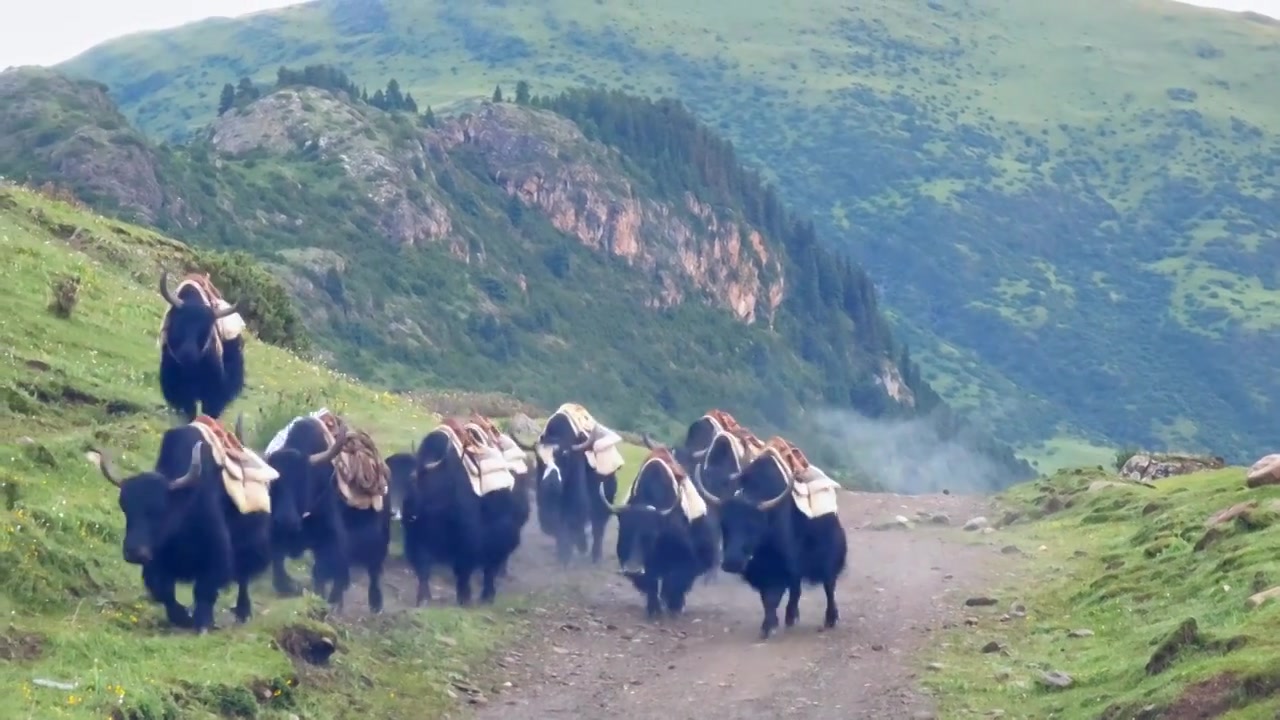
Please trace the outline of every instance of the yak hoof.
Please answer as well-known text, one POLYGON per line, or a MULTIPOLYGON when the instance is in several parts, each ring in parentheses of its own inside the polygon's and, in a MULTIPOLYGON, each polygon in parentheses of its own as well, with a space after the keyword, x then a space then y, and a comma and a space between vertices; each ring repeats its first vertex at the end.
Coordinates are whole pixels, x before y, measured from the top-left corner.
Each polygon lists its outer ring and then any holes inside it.
POLYGON ((826 612, 824 620, 824 628, 828 629, 833 628, 836 626, 839 616, 839 612, 834 607, 826 612))

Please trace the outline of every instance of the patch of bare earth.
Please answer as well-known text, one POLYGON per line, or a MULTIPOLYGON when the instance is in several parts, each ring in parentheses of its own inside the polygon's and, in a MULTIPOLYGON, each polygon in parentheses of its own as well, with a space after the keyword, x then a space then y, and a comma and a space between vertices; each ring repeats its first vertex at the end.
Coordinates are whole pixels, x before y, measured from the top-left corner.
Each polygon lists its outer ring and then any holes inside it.
POLYGON ((581 561, 566 571, 555 565, 550 542, 532 522, 525 529, 523 545, 511 562, 513 576, 499 592, 531 592, 536 599, 527 617, 532 625, 525 641, 501 653, 471 680, 479 689, 454 714, 509 720, 563 717, 627 716, 639 720, 710 720, 785 716, 820 719, 933 717, 933 702, 918 690, 916 653, 934 632, 962 615, 965 598, 982 589, 1007 560, 994 536, 990 544, 968 544, 957 538, 957 527, 986 509, 982 498, 846 493, 841 497, 841 517, 849 538, 849 563, 836 592, 841 616, 836 629, 821 630, 824 600, 821 588, 805 588, 798 625, 762 643, 757 639, 762 613, 757 594, 736 577, 718 573, 714 581, 695 585, 684 617, 653 624, 645 620, 641 595, 616 572, 612 523, 604 560, 595 568, 581 561), (873 530, 898 514, 909 518, 946 512, 950 524, 923 522, 909 529, 873 530))

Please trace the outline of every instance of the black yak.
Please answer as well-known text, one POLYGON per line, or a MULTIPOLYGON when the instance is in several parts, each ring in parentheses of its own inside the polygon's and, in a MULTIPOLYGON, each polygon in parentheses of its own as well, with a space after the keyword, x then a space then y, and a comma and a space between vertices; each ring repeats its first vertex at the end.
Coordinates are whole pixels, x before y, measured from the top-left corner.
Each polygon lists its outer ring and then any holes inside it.
POLYGON ((516 486, 511 472, 513 461, 485 439, 485 429, 477 424, 448 419, 424 437, 418 448, 415 472, 405 494, 401 513, 404 553, 418 579, 417 604, 431 601, 430 578, 435 563, 450 564, 455 578, 457 604, 467 606, 472 600, 471 577, 478 569, 482 575, 481 603, 491 603, 496 595, 496 581, 511 554, 519 547, 521 529, 529 515, 528 496, 516 486))
POLYGON ((646 613, 652 619, 660 617, 664 604, 670 614, 676 615, 683 611, 686 596, 696 578, 714 568, 718 552, 718 532, 707 513, 706 504, 689 484, 686 473, 668 448, 653 445, 646 435, 645 442, 652 452, 639 469, 627 502, 617 507, 603 501, 618 518, 617 555, 623 572, 646 597, 646 613))
POLYGON ((723 548, 722 570, 741 576, 760 596, 764 612, 760 635, 766 640, 778 624, 777 610, 784 594, 789 593, 785 621, 789 628, 798 620, 802 582, 822 583, 826 596, 825 628, 834 627, 839 617, 834 588, 847 563, 847 539, 834 506, 835 483, 809 464, 798 450, 781 438, 772 438, 766 450, 730 479, 734 492, 724 499, 707 490, 696 471, 693 480, 700 495, 711 505, 719 509, 723 548), (819 507, 819 493, 827 504, 819 507))
POLYGON ((168 272, 160 277, 159 292, 170 306, 165 315, 161 333, 160 384, 165 403, 191 423, 198 413, 217 419, 243 390, 245 379, 243 336, 223 338, 219 326, 239 311, 235 305, 218 308, 220 297, 214 297, 214 307, 210 303, 210 295, 216 292, 205 276, 189 275, 179 286, 175 295, 168 287, 168 272))
POLYGON ((270 518, 267 512, 241 512, 228 493, 218 464, 201 431, 190 424, 166 430, 154 469, 121 480, 103 450, 95 449, 101 474, 119 489, 119 505, 125 516, 126 526, 122 546, 125 562, 141 566, 143 580, 151 599, 164 606, 170 624, 202 633, 214 628, 214 610, 220 590, 234 580, 240 588, 234 610, 237 621, 246 622, 253 614, 248 584, 266 569, 270 561, 270 518), (175 598, 176 583, 188 582, 193 584, 194 616, 175 598))
POLYGON ((534 481, 539 524, 544 533, 555 538, 558 558, 564 566, 569 563, 575 550, 585 554, 587 550, 586 529, 590 524, 592 540, 590 551, 592 563, 598 563, 602 558, 604 532, 611 515, 608 504, 614 501, 617 491, 616 471, 624 464, 617 446, 622 439, 598 422, 580 405, 565 403, 549 418, 540 437, 532 449, 536 458, 534 481))
MULTIPOLYGON (((345 425, 338 425, 331 441, 325 425, 316 417, 302 417, 291 424, 280 447, 269 452, 265 458, 281 475, 272 486, 273 520, 273 585, 281 595, 296 594, 301 590, 285 569, 285 558, 297 558, 309 550, 312 555, 312 590, 323 597, 328 586, 327 602, 338 612, 342 611, 346 590, 350 587, 352 566, 364 567, 369 575, 368 602, 373 613, 382 612, 384 602, 381 581, 390 542, 391 512, 389 501, 369 507, 355 507, 344 498, 336 465, 353 440, 364 437, 363 433, 348 432, 345 425)), ((368 458, 369 463, 382 463, 379 458, 368 458)))

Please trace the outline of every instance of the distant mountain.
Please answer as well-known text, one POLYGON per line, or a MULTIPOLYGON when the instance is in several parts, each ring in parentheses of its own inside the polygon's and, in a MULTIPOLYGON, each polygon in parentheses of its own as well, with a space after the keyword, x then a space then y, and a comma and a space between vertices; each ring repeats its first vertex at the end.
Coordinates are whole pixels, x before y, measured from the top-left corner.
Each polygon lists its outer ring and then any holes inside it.
POLYGON ((273 85, 229 84, 215 99, 215 119, 186 145, 152 144, 123 119, 100 85, 30 68, 0 73, 0 175, 64 186, 95 206, 207 247, 248 251, 284 280, 321 355, 362 378, 400 389, 431 387, 502 391, 550 407, 572 398, 586 403, 622 428, 651 428, 672 436, 709 407, 725 407, 762 432, 780 430, 810 439, 809 448, 824 453, 805 408, 852 408, 872 417, 927 417, 945 437, 954 437, 990 456, 997 466, 985 480, 996 487, 1031 474, 1007 447, 967 430, 923 379, 907 348, 894 339, 864 271, 823 249, 811 224, 789 213, 767 186, 739 166, 732 149, 677 105, 591 90, 537 99, 522 86, 513 101, 481 103, 475 111, 444 119, 422 109, 393 81, 369 94, 332 67, 282 69, 273 85))

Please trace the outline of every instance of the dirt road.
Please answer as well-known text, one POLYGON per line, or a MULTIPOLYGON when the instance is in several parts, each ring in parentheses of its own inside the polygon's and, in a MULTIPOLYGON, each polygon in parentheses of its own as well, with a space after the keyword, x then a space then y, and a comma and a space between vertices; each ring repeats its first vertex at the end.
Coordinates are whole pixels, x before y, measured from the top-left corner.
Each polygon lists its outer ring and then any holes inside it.
POLYGON ((555 565, 550 542, 531 521, 525 531, 524 544, 510 564, 514 575, 499 592, 532 592, 539 598, 531 612, 536 628, 529 641, 499 656, 478 684, 485 688, 484 700, 461 706, 455 716, 515 720, 567 717, 629 717, 638 720, 724 720, 767 717, 820 719, 933 717, 930 699, 916 691, 913 654, 944 621, 959 616, 967 592, 978 592, 1000 564, 999 545, 970 545, 957 541, 954 528, 986 509, 980 499, 938 495, 915 497, 846 492, 840 499, 841 518, 849 535, 849 566, 837 590, 841 621, 832 631, 820 631, 824 604, 821 588, 805 589, 799 623, 762 644, 757 638, 761 612, 758 596, 738 578, 720 573, 715 584, 696 584, 684 617, 652 624, 644 619, 643 598, 616 571, 612 531, 602 565, 561 570, 555 565), (950 531, 925 522, 910 530, 874 530, 869 526, 901 515, 915 519, 918 511, 948 513, 952 522, 950 531))

